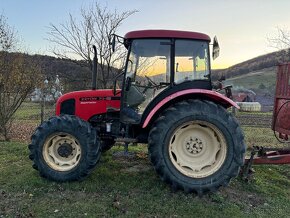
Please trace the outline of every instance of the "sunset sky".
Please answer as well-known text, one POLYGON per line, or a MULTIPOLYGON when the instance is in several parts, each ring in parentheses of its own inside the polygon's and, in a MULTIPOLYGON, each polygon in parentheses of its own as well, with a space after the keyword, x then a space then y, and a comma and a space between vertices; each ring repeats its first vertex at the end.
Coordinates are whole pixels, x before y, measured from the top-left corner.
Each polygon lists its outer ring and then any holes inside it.
MULTIPOLYGON (((119 30, 119 35, 123 35, 127 32, 132 30, 149 29, 171 29, 202 32, 207 34, 211 37, 217 35, 221 48, 220 57, 213 62, 213 68, 224 68, 275 50, 268 45, 267 37, 273 37, 277 32, 276 27, 290 30, 290 17, 289 13, 290 5, 290 0, 234 0, 204 0, 200 1, 190 0, 146 0, 142 1, 130 0, 104 0, 99 2, 112 10, 117 9, 118 11, 131 10, 135 9, 140 11, 127 19, 119 30)), ((49 42, 44 39, 47 37, 47 26, 51 23, 57 25, 68 20, 68 12, 78 17, 79 8, 88 6, 94 0, 31 0, 27 1, 13 0, 0 0, 0 14, 4 14, 8 19, 8 23, 17 30, 27 48, 30 53, 37 53, 51 55, 49 51, 49 42)))

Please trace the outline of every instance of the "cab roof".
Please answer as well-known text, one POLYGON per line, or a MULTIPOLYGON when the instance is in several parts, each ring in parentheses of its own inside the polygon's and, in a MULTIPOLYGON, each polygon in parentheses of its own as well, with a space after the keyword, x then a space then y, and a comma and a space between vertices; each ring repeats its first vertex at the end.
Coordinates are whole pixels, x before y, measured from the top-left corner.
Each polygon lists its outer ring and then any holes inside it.
POLYGON ((196 32, 183 31, 171 30, 140 30, 136 31, 132 31, 127 33, 124 37, 126 39, 132 39, 151 38, 173 38, 192 39, 203 40, 207 41, 211 41, 210 37, 207 35, 202 33, 196 32))

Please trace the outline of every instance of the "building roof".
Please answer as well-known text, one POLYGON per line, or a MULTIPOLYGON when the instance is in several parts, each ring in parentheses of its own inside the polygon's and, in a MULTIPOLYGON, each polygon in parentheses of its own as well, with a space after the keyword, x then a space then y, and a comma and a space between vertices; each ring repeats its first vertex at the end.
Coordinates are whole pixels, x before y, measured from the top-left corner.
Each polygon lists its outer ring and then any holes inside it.
POLYGON ((127 33, 124 37, 126 39, 131 39, 150 38, 176 38, 189 39, 193 39, 209 41, 211 40, 209 36, 205 34, 197 32, 182 31, 172 30, 139 30, 137 31, 132 31, 127 33))
POLYGON ((236 93, 238 94, 233 94, 233 98, 235 102, 252 102, 254 100, 254 96, 252 96, 246 93, 236 93))

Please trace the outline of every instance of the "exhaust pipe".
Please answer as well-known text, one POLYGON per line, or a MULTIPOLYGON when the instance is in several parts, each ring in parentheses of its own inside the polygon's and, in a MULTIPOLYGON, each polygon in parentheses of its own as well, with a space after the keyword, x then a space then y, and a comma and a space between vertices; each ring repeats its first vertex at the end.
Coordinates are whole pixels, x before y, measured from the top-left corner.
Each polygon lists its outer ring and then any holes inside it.
POLYGON ((93 45, 94 55, 93 62, 92 77, 92 90, 96 90, 97 86, 97 61, 98 63, 97 58, 97 52, 96 47, 97 46, 93 45))

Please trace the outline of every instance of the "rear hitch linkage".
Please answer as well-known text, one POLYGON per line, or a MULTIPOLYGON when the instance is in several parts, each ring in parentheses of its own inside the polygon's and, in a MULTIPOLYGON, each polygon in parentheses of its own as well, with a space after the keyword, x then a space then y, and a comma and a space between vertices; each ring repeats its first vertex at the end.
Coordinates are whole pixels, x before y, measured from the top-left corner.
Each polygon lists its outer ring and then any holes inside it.
POLYGON ((270 147, 272 148, 260 146, 253 146, 252 151, 251 149, 251 154, 250 158, 245 158, 245 163, 241 171, 241 176, 244 181, 249 181, 250 177, 254 172, 252 165, 271 164, 276 164, 274 165, 283 164, 290 164, 290 147, 282 148, 276 148, 270 147))

